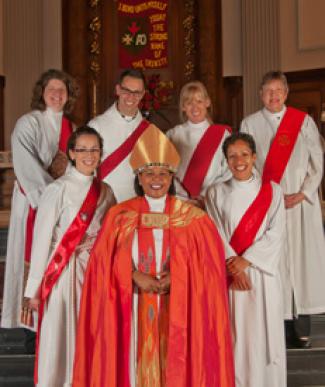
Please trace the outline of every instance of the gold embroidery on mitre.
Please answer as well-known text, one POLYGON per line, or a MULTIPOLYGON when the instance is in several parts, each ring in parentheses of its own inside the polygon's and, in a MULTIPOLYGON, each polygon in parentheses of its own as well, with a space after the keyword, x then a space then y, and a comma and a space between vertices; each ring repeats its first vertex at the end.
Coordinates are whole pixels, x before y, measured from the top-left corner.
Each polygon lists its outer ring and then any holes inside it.
POLYGON ((290 139, 288 135, 284 134, 283 134, 281 135, 280 135, 278 140, 279 144, 285 146, 290 144, 290 139))
POLYGON ((169 224, 169 217, 167 214, 161 213, 145 213, 141 214, 141 224, 143 227, 154 228, 168 228, 169 224))
POLYGON ((154 124, 150 124, 146 130, 142 134, 137 141, 132 151, 129 162, 133 170, 137 173, 147 166, 165 166, 174 172, 176 171, 180 161, 180 157, 175 147, 164 133, 159 130, 154 124))

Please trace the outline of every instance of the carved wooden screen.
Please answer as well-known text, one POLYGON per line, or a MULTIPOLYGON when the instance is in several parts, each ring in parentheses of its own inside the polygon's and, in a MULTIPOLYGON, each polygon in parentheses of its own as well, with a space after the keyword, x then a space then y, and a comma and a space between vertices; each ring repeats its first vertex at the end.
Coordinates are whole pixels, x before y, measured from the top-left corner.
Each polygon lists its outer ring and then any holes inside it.
MULTIPOLYGON (((118 0, 62 0, 63 24, 63 68, 77 78, 81 87, 81 94, 75 111, 77 123, 84 123, 91 117, 104 111, 114 101, 114 87, 120 71, 118 60, 118 26, 117 22, 118 0)), ((173 82, 173 97, 162 111, 171 120, 170 125, 162 121, 160 126, 164 129, 175 124, 178 120, 177 102, 180 89, 185 82, 192 79, 198 79, 206 84, 214 108, 215 118, 219 121, 229 121, 230 115, 227 100, 227 88, 222 77, 221 13, 221 0, 169 0, 168 19, 168 67, 164 69, 147 71, 147 75, 159 72, 162 81, 173 82)))
MULTIPOLYGON (((181 86, 187 81, 195 77, 194 49, 195 47, 194 36, 195 11, 194 0, 173 0, 168 2, 168 64, 166 68, 154 69, 145 69, 145 74, 147 78, 153 75, 158 75, 162 81, 172 88, 170 97, 167 102, 161 106, 160 112, 165 119, 159 119, 159 115, 153 118, 160 124, 160 127, 167 128, 175 124, 177 120, 177 100, 181 86)), ((101 10, 98 14, 101 18, 101 33, 102 39, 101 43, 102 55, 97 57, 98 65, 100 69, 97 77, 98 83, 97 109, 93 108, 93 114, 102 111, 114 101, 114 91, 117 78, 122 69, 119 65, 119 56, 118 50, 119 46, 118 25, 118 1, 102 1, 101 10)), ((93 104, 96 99, 93 98, 93 104)))

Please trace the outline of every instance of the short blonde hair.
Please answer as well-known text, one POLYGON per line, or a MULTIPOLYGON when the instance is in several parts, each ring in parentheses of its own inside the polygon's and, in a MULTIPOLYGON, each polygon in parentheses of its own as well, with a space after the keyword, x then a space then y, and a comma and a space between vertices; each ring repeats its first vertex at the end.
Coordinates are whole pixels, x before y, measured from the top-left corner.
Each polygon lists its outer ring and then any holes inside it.
MULTIPOLYGON (((193 81, 186 83, 182 88, 180 93, 179 106, 179 112, 180 120, 184 123, 187 119, 187 117, 183 110, 185 103, 192 100, 195 94, 201 94, 202 97, 211 101, 206 88, 202 82, 198 81, 193 81)), ((210 102, 210 106, 208 108, 208 114, 207 118, 210 123, 212 123, 212 106, 210 102)))

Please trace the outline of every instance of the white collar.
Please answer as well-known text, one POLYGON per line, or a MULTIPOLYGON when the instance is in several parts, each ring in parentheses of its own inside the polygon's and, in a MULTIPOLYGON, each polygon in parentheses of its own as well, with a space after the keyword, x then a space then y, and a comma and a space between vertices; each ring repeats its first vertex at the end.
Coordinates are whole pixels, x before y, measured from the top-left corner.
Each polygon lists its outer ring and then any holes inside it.
POLYGON ((145 197, 148 202, 150 210, 154 212, 163 212, 165 207, 165 203, 166 201, 167 195, 162 196, 164 197, 157 198, 153 198, 146 195, 145 196, 145 197))

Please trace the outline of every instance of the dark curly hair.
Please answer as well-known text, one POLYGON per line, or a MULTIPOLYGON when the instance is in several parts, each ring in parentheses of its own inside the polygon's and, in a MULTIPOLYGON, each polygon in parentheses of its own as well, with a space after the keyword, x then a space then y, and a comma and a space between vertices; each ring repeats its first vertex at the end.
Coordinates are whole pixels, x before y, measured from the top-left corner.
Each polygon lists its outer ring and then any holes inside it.
POLYGON ((246 143, 251 150, 253 154, 256 154, 256 145, 254 139, 250 134, 241 132, 235 132, 226 138, 222 146, 222 150, 224 155, 226 159, 228 159, 227 154, 228 149, 231 144, 232 146, 235 142, 239 141, 242 141, 246 143))
POLYGON ((60 80, 64 83, 67 89, 68 99, 65 105, 63 110, 65 114, 69 115, 72 111, 74 106, 75 101, 79 94, 79 88, 77 84, 73 78, 68 74, 60 70, 54 69, 49 69, 43 73, 35 84, 33 91, 31 105, 32 110, 39 110, 43 111, 46 110, 46 105, 43 96, 45 88, 52 79, 60 80))

